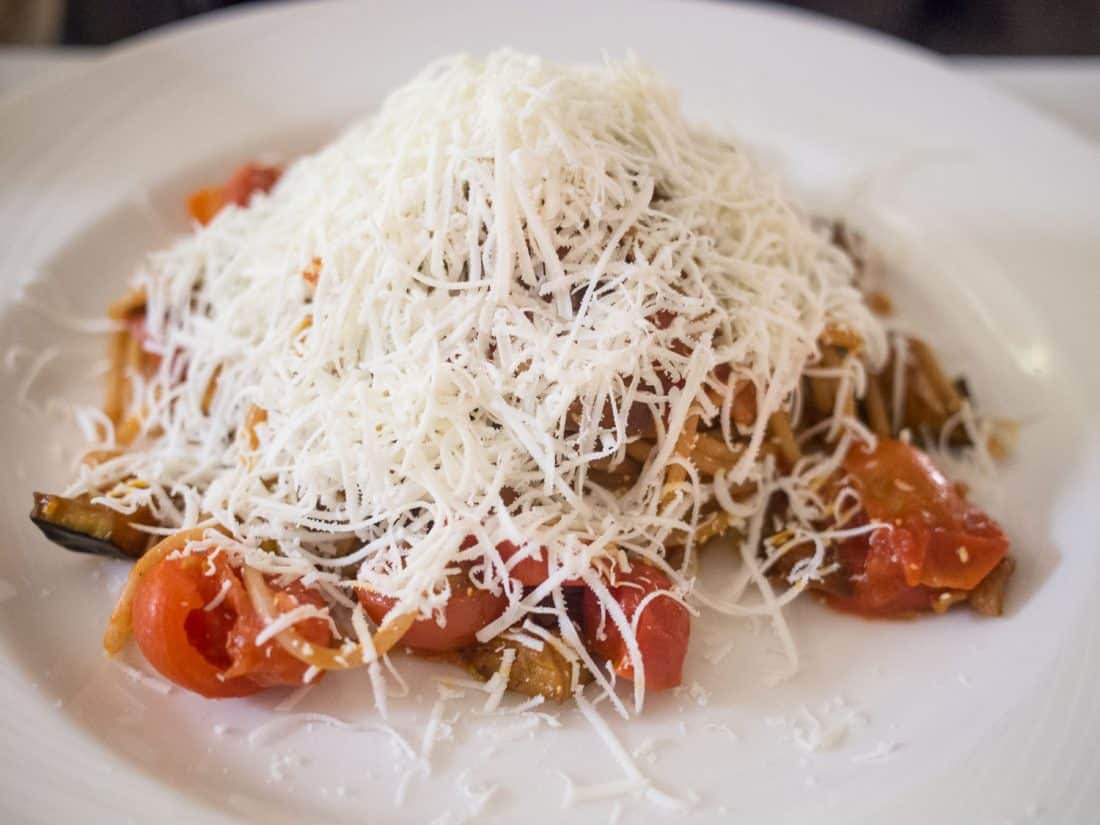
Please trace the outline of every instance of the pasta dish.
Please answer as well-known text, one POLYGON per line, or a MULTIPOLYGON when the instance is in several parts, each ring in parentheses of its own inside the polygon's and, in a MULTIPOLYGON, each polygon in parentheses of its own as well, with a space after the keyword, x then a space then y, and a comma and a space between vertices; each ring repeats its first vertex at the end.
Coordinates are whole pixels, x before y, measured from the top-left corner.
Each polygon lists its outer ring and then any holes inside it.
POLYGON ((378 690, 390 650, 410 650, 527 696, 563 701, 593 682, 622 713, 641 711, 646 693, 680 685, 695 611, 767 617, 797 662, 782 607, 808 590, 834 609, 882 619, 941 612, 959 603, 997 615, 1013 564, 1003 530, 938 469, 932 457, 954 451, 984 458, 1004 448, 989 421, 975 414, 966 382, 950 377, 926 341, 899 332, 867 244, 846 226, 808 216, 737 141, 688 122, 669 86, 637 62, 566 68, 507 51, 483 59, 451 58, 430 67, 328 146, 281 169, 254 163, 188 199, 193 230, 143 262, 114 306, 106 405, 86 414, 95 437, 66 491, 36 495, 33 518, 50 538, 72 549, 125 556, 135 562, 106 629, 104 648, 117 654, 132 638, 155 670, 185 688, 213 698, 249 695, 271 686, 309 684, 327 672, 367 667, 378 690), (711 583, 698 575, 704 553, 736 554, 735 580, 711 583))

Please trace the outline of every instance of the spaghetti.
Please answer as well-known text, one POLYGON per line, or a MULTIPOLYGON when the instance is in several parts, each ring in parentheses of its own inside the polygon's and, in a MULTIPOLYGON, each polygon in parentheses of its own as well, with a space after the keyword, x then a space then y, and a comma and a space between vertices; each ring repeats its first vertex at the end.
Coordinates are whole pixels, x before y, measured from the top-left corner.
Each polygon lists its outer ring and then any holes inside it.
POLYGON ((253 164, 189 200, 196 231, 148 259, 111 315, 123 325, 111 340, 105 432, 67 494, 127 521, 140 507, 168 537, 139 560, 112 619, 104 646, 116 653, 138 614, 164 631, 136 634, 173 673, 191 663, 205 675, 187 685, 209 696, 230 695, 371 663, 398 645, 456 661, 485 679, 494 662, 511 688, 559 700, 592 678, 613 696, 612 673, 635 682, 635 709, 649 690, 679 685, 694 602, 715 605, 693 588, 699 549, 722 541, 739 547, 745 570, 739 589, 762 597, 727 612, 770 614, 789 641, 779 610, 802 590, 819 590, 834 607, 884 617, 940 609, 978 595, 990 613, 1007 578, 1004 535, 909 442, 981 448, 965 386, 950 380, 927 343, 892 333, 858 286, 865 258, 850 233, 809 220, 735 142, 687 123, 669 87, 636 63, 564 68, 503 51, 481 61, 460 57, 432 66, 333 144, 282 171, 253 164), (199 604, 174 627, 156 610, 182 588, 199 604), (505 636, 536 626, 551 642, 536 650, 505 636))

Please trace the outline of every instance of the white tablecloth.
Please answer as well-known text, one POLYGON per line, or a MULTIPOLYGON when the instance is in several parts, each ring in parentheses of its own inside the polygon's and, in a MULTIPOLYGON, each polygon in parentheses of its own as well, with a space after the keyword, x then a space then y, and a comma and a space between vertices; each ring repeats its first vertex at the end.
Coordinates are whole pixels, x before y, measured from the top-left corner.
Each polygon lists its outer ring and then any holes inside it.
MULTIPOLYGON (((954 60, 961 72, 978 78, 1021 100, 1090 138, 1100 146, 1100 57, 1064 58, 1009 58, 963 57, 954 60)), ((38 83, 51 81, 71 72, 78 72, 98 55, 95 49, 0 47, 0 101, 7 95, 31 89, 38 83)))

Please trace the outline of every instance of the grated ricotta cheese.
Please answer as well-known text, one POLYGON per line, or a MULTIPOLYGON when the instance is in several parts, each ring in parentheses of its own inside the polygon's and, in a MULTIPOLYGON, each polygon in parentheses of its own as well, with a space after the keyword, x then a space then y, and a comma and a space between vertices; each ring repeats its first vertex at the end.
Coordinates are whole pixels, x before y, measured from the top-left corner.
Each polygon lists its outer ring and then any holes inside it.
MULTIPOLYGON (((748 482, 787 494, 804 541, 817 514, 812 486, 836 464, 810 461, 785 478, 761 454, 770 415, 792 406, 799 379, 818 359, 818 342, 828 322, 859 333, 871 365, 885 362, 887 338, 854 286, 852 264, 735 142, 686 122, 670 87, 636 62, 564 68, 506 50, 483 60, 457 56, 429 67, 326 148, 291 165, 271 193, 223 210, 212 222, 145 260, 133 282, 147 294, 147 350, 163 356, 155 376, 133 383, 143 430, 131 450, 83 469, 68 496, 105 490, 130 477, 144 480, 110 498, 115 509, 149 507, 159 524, 184 529, 210 518, 232 534, 231 551, 265 574, 305 578, 348 607, 353 584, 398 599, 393 613, 437 614, 450 598, 449 574, 461 563, 473 564, 472 585, 508 595, 509 609, 478 636, 483 642, 514 626, 550 597, 571 659, 587 665, 608 695, 614 687, 589 658, 566 616, 560 583, 580 576, 596 591, 634 659, 636 710, 642 706, 645 678, 632 627, 595 573, 626 550, 669 571, 681 597, 691 582, 663 561, 669 536, 691 534, 706 500, 715 501, 740 533, 760 540, 766 495, 735 501, 729 488, 748 482), (697 414, 746 443, 735 466, 706 484, 674 450, 687 420, 697 414), (624 456, 639 412, 653 424, 654 452, 628 490, 611 494, 588 477, 593 461, 624 456), (544 551, 551 579, 527 598, 511 580, 494 544, 503 539, 544 551), (729 415, 736 387, 754 387, 758 414, 746 432, 734 432, 729 415), (684 466, 688 481, 667 500, 666 470, 684 466)), ((793 669, 798 659, 779 609, 798 592, 775 595, 747 540, 741 555, 764 603, 745 612, 771 615, 793 669)), ((266 639, 310 613, 300 607, 264 628, 266 639)), ((827 425, 850 437, 858 423, 838 416, 827 425)))

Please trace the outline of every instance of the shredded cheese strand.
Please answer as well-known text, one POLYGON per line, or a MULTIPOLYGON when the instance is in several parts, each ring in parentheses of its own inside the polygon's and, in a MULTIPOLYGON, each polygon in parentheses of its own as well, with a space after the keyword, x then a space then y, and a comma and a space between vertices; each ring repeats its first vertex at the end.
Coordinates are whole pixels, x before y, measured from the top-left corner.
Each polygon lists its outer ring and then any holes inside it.
MULTIPOLYGON (((635 61, 568 68, 504 50, 482 60, 457 56, 429 67, 331 145, 291 165, 271 193, 223 210, 212 222, 145 260, 133 284, 147 299, 145 349, 162 357, 154 376, 132 376, 130 416, 141 422, 126 452, 82 471, 68 494, 96 494, 132 477, 147 483, 121 492, 113 507, 148 507, 160 524, 186 532, 208 517, 237 543, 251 600, 263 617, 274 620, 263 572, 302 578, 346 606, 349 585, 368 586, 398 604, 372 642, 319 651, 286 626, 273 637, 293 655, 323 670, 375 662, 417 617, 438 616, 451 596, 449 578, 459 564, 473 565, 471 585, 508 596, 506 616, 478 634, 483 642, 516 625, 551 595, 562 634, 591 667, 565 616, 561 582, 634 556, 662 566, 668 540, 693 535, 704 500, 719 504, 731 529, 744 532, 767 499, 735 500, 730 485, 771 486, 777 477, 764 461, 768 420, 788 409, 806 368, 819 364, 819 340, 829 323, 858 334, 870 366, 886 361, 887 338, 854 284, 853 264, 736 142, 687 122, 670 87, 635 61), (719 427, 737 463, 706 485, 675 447, 689 418, 703 428, 719 427), (552 580, 526 600, 494 549, 501 536, 543 552, 552 580), (592 461, 625 454, 642 427, 655 446, 626 491, 606 491, 589 477, 592 461), (755 420, 732 426, 730 412, 738 388, 755 390, 755 420), (669 470, 685 481, 664 501, 669 470)), ((808 529, 816 504, 813 473, 796 473, 783 483, 799 525, 808 529)), ((635 708, 641 707, 645 673, 628 624, 604 587, 598 596, 627 640, 637 674, 635 708)), ((761 575, 752 575, 771 609, 780 604, 761 575)), ((126 637, 125 622, 111 623, 109 649, 126 637)))

